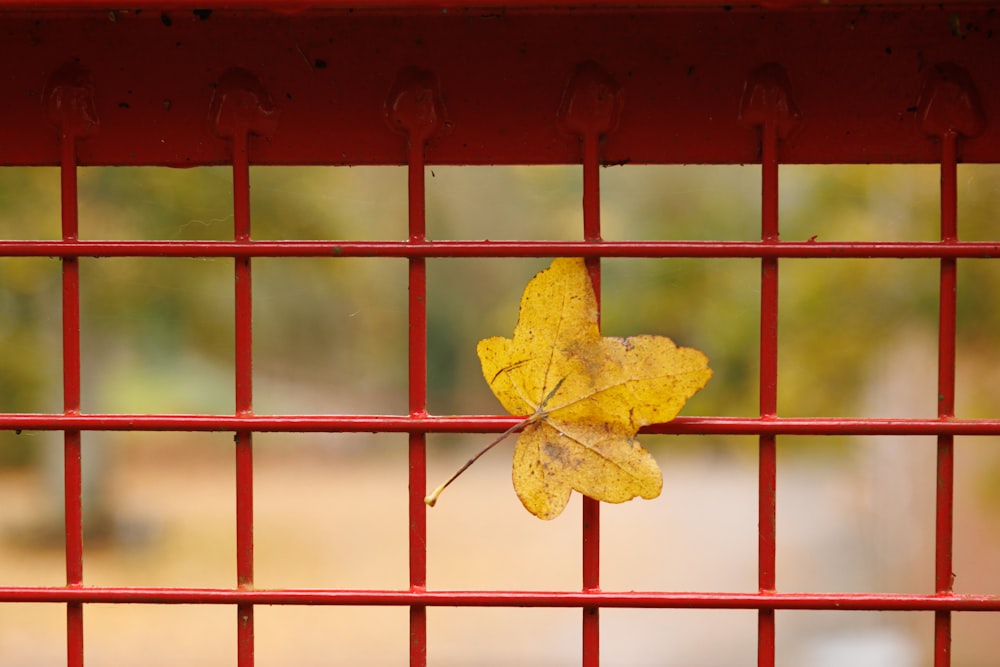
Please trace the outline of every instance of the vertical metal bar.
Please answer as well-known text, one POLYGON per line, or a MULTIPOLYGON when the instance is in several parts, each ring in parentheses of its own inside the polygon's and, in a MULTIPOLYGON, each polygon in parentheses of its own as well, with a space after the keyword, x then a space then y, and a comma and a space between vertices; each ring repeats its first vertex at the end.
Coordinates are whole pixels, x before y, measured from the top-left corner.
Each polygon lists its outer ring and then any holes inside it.
MULTIPOLYGON (((252 391, 252 301, 251 260, 248 256, 236 256, 235 262, 235 407, 237 415, 253 414, 252 391)), ((237 431, 235 435, 237 580, 239 588, 252 588, 254 580, 253 525, 253 484, 252 431, 237 431)), ((233 158, 234 237, 236 242, 249 242, 251 238, 249 164, 249 131, 235 131, 232 136, 233 158)), ((242 603, 238 605, 238 666, 251 667, 254 663, 254 610, 252 604, 242 603)))
MULTIPOLYGON (((436 79, 431 71, 408 68, 399 72, 386 103, 386 120, 391 128, 407 136, 408 191, 408 229, 410 242, 423 243, 426 239, 425 196, 425 146, 444 114, 436 79)), ((426 259, 413 256, 408 263, 408 399, 410 415, 426 416, 427 362, 426 259)), ((424 432, 410 432, 408 443, 409 465, 408 477, 409 481, 408 515, 409 519, 409 574, 411 591, 426 590, 426 557, 427 507, 424 502, 426 491, 426 436, 424 432)), ((425 667, 427 660, 427 614, 425 605, 412 605, 410 609, 410 666, 425 667)))
MULTIPOLYGON (((746 80, 740 106, 740 119, 744 124, 760 129, 761 153, 761 237, 764 244, 777 244, 779 240, 779 218, 778 214, 779 170, 778 154, 779 140, 789 137, 802 117, 791 94, 791 83, 784 69, 776 63, 767 63, 753 70, 746 80)), ((779 283, 779 267, 777 258, 764 258, 761 263, 759 406, 761 418, 775 417, 777 413, 779 283)), ((773 434, 763 434, 759 436, 758 529, 758 586, 761 593, 775 592, 777 440, 773 434)), ((758 609, 758 667, 773 667, 775 662, 775 610, 758 609)))
MULTIPOLYGON (((77 141, 96 132, 99 125, 94 99, 95 87, 89 72, 75 60, 67 63, 54 73, 46 84, 45 101, 50 118, 60 130, 60 167, 62 242, 68 243, 77 241, 79 236, 77 163, 77 141)), ((65 256, 62 260, 62 341, 64 412, 68 415, 79 415, 81 408, 80 298, 79 260, 65 256)), ((65 430, 64 435, 64 497, 66 570, 67 586, 79 587, 83 582, 82 468, 82 446, 80 430, 65 430)), ((82 667, 84 661, 83 604, 71 602, 67 604, 67 664, 71 667, 82 667)))
MULTIPOLYGON (((426 259, 414 257, 409 260, 408 275, 409 292, 408 371, 409 409, 412 416, 426 416, 426 259)), ((422 432, 410 432, 409 437, 409 558, 410 586, 413 591, 426 589, 426 507, 424 500, 426 493, 426 435, 422 432)), ((426 240, 424 140, 411 135, 408 168, 409 239, 414 243, 426 240)), ((410 606, 410 667, 425 667, 427 653, 426 641, 427 621, 425 606, 410 606)))
MULTIPOLYGON (((923 88, 917 104, 918 120, 925 133, 939 140, 941 149, 940 180, 940 238, 942 244, 958 242, 957 201, 957 144, 959 136, 974 137, 986 126, 986 117, 975 85, 965 70, 951 63, 939 63, 926 71, 923 88)), ((953 592, 954 436, 941 434, 937 440, 935 567, 935 590, 939 595, 953 592)), ((957 262, 956 258, 941 258, 940 263, 938 369, 938 417, 944 420, 955 416, 955 395, 957 262)), ((951 663, 951 614, 947 611, 935 611, 934 624, 934 667, 948 667, 951 663)))
MULTIPOLYGON (((760 365, 760 413, 762 417, 775 416, 777 412, 778 298, 778 262, 776 258, 763 258, 761 264, 760 365)), ((776 517, 776 436, 762 434, 759 438, 759 494, 758 585, 761 592, 775 591, 776 517)), ((779 239, 778 212, 778 183, 777 132, 773 120, 766 120, 762 125, 762 242, 777 243, 779 239)), ((758 610, 758 667, 773 667, 775 660, 775 612, 771 610, 758 610)))
MULTIPOLYGON (((935 589, 937 593, 947 594, 953 591, 953 502, 954 468, 954 435, 939 435, 937 446, 935 589)), ((956 304, 957 288, 957 260, 953 258, 941 258, 940 270, 938 373, 938 417, 943 418, 953 417, 955 413, 956 304)), ((945 243, 958 241, 957 216, 957 161, 956 154, 957 132, 953 130, 941 134, 940 210, 941 222, 941 241, 945 243)), ((951 614, 947 611, 936 611, 935 618, 934 667, 946 667, 950 666, 951 630, 951 614)))
MULTIPOLYGON (((585 241, 601 241, 599 168, 599 137, 596 132, 583 133, 583 231, 585 241)), ((582 513, 582 586, 584 591, 595 591, 600 589, 600 502, 583 496, 582 513)), ((599 606, 583 607, 582 626, 582 663, 584 667, 597 667, 600 662, 600 627, 599 606)), ((598 318, 600 311, 600 257, 590 257, 585 261, 592 280, 598 304, 598 318)))
MULTIPOLYGON (((566 88, 558 113, 559 123, 581 140, 583 179, 583 232, 585 242, 597 242, 601 240, 600 203, 600 139, 616 127, 622 106, 622 90, 617 81, 596 62, 589 61, 577 65, 566 88)), ((600 502, 584 496, 582 507, 582 591, 589 592, 600 590, 600 502)), ((582 611, 582 664, 586 667, 597 667, 600 662, 600 617, 598 605, 584 607, 582 611)), ((588 257, 586 262, 599 308, 601 287, 599 257, 588 257)))
MULTIPOLYGON (((276 124, 276 111, 266 91, 249 71, 237 67, 223 72, 216 86, 209 106, 210 118, 217 135, 231 141, 232 151, 234 238, 236 244, 248 244, 251 240, 251 229, 249 153, 251 134, 269 136, 276 124)), ((234 318, 235 412, 237 416, 253 414, 252 278, 250 257, 237 253, 234 258, 234 318)), ((250 589, 254 586, 253 450, 251 429, 235 431, 236 523, 236 560, 238 589, 250 589)), ((238 603, 237 608, 237 664, 241 667, 252 667, 255 659, 254 609, 251 603, 238 603)))
MULTIPOLYGON (((79 414, 81 405, 80 358, 80 298, 79 263, 77 258, 63 257, 62 262, 62 333, 64 413, 79 414)), ((81 434, 79 430, 66 430, 64 434, 64 478, 66 579, 68 586, 81 586, 83 582, 83 555, 81 445, 81 434)), ((61 196, 62 238, 65 243, 78 240, 78 196, 75 134, 64 129, 61 138, 61 196)), ((67 603, 67 664, 71 667, 81 667, 84 663, 83 640, 83 603, 67 603)))

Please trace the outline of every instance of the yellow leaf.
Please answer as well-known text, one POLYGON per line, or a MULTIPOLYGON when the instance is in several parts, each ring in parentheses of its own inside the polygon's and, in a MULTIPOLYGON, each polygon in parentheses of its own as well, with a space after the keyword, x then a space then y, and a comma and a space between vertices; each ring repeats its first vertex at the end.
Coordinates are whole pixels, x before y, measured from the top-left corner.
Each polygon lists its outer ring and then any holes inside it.
POLYGON ((485 377, 497 398, 511 414, 526 416, 525 425, 518 438, 513 459, 513 485, 518 496, 528 511, 542 519, 553 519, 563 511, 573 489, 600 501, 620 503, 636 497, 655 498, 660 494, 663 479, 654 458, 634 439, 640 426, 671 421, 691 396, 704 386, 712 375, 705 354, 692 348, 679 348, 667 337, 645 335, 623 338, 601 337, 596 299, 583 258, 559 258, 529 282, 522 296, 519 319, 512 339, 493 337, 478 342, 477 350, 485 377))

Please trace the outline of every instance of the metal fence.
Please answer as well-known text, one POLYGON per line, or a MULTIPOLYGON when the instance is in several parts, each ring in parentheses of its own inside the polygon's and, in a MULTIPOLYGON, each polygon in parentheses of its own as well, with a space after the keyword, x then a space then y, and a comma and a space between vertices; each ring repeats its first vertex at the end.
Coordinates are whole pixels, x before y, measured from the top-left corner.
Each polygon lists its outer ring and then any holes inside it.
POLYGON ((961 242, 957 214, 957 163, 1000 161, 1000 18, 988 3, 854 5, 846 3, 585 3, 378 3, 367 6, 259 1, 211 11, 179 0, 165 10, 144 1, 129 10, 105 10, 92 3, 8 3, 0 16, 4 106, 3 165, 59 165, 61 177, 62 239, 0 241, 1 257, 58 257, 62 265, 63 411, 57 414, 1 414, 2 429, 61 431, 65 447, 66 586, 0 588, 0 603, 56 603, 67 607, 68 665, 83 665, 84 617, 91 603, 232 605, 237 616, 239 665, 254 663, 254 610, 256 605, 389 605, 410 609, 410 665, 427 664, 427 607, 569 607, 581 609, 582 664, 599 665, 601 608, 700 608, 757 610, 759 665, 775 665, 775 613, 779 610, 902 610, 934 613, 934 665, 949 665, 952 614, 1000 611, 997 595, 953 593, 952 544, 955 436, 1000 436, 1000 420, 960 419, 955 416, 956 267, 969 258, 996 262, 1000 242, 961 242), (511 590, 436 590, 426 587, 426 437, 428 433, 499 433, 517 422, 508 416, 427 414, 427 264, 438 258, 585 256, 597 278, 603 257, 760 259, 759 416, 684 416, 647 432, 752 435, 759 439, 759 592, 682 593, 662 590, 609 591, 601 588, 599 503, 585 499, 580 550, 583 577, 579 589, 554 592, 511 590), (777 414, 779 273, 785 258, 922 258, 940 261, 938 360, 938 417, 926 419, 783 418, 777 414), (777 448, 783 435, 928 435, 937 439, 936 546, 931 594, 785 592, 776 587, 777 448), (260 432, 393 432, 409 437, 409 586, 403 590, 262 589, 254 588, 253 439, 260 432), (408 264, 408 414, 271 416, 254 412, 252 357, 252 280, 256 258, 395 257, 408 264), (81 412, 79 260, 91 257, 232 257, 235 298, 235 414, 89 414, 81 412), (235 433, 236 543, 234 587, 221 589, 100 587, 86 585, 81 520, 81 458, 87 456, 87 431, 225 431, 235 433), (779 237, 780 163, 864 163, 940 163, 940 241, 782 241, 779 237), (604 241, 601 226, 601 167, 622 164, 760 163, 762 190, 759 241, 604 241), (437 241, 425 232, 425 166, 439 164, 564 164, 581 164, 583 189, 580 241, 437 241), (249 165, 407 165, 410 233, 400 240, 253 241, 249 165), (232 165, 234 234, 230 241, 83 241, 78 238, 77 168, 98 165, 211 165, 232 165))

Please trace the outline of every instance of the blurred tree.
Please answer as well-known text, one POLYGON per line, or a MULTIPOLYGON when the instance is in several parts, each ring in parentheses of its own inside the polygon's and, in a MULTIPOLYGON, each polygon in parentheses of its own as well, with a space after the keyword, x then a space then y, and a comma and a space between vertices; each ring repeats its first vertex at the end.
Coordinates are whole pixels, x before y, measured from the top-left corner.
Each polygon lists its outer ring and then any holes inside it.
MULTIPOLYGON (((60 275, 58 262, 44 258, 0 258, 0 410, 16 412, 57 410, 62 407, 58 392, 60 367, 59 324, 60 275)), ((59 190, 58 171, 53 169, 2 169, 0 175, 0 239, 59 239, 59 190)), ((0 464, 22 464, 32 460, 36 453, 35 441, 10 432, 0 431, 0 464)))

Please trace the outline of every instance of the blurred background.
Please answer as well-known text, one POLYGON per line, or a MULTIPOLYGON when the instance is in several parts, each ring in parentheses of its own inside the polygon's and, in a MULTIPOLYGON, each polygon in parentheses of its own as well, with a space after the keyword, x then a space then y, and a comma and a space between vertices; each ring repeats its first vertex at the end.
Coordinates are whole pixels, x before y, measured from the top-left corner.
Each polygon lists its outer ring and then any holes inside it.
MULTIPOLYGON (((781 259, 779 414, 790 417, 935 417, 938 262, 933 260, 781 259)), ((935 439, 915 437, 784 437, 779 439, 777 584, 781 591, 933 592, 935 439)), ((255 410, 260 414, 406 414, 406 260, 388 258, 266 258, 253 260, 255 410)), ((84 412, 221 414, 233 412, 233 272, 231 259, 81 258, 83 408, 84 412)), ((256 582, 259 587, 405 588, 407 584, 406 439, 403 434, 260 434, 255 436, 256 582)), ((235 584, 234 475, 231 433, 84 433, 85 583, 120 586, 231 586, 235 584)), ((665 474, 661 498, 603 507, 602 587, 609 590, 756 591, 756 439, 752 437, 644 436, 665 474)), ((660 334, 705 351, 716 374, 683 415, 756 416, 758 409, 759 260, 604 259, 603 326, 605 335, 660 334)), ((468 471, 428 514, 428 586, 435 589, 579 589, 580 498, 556 522, 540 522, 522 509, 510 487, 510 446, 500 446, 468 471)), ((474 348, 479 338, 513 332, 521 290, 549 259, 429 259, 428 263, 429 411, 433 414, 494 414, 502 412, 482 378, 474 348)), ((936 166, 782 166, 780 224, 784 240, 935 240, 938 236, 938 172, 936 166)), ((760 169, 752 166, 626 166, 601 170, 605 239, 759 239, 760 169)), ((433 239, 580 239, 580 167, 433 167, 427 174, 428 236, 433 239)), ((405 168, 252 168, 254 239, 405 239, 407 218, 405 168)), ((79 170, 82 239, 228 239, 233 236, 230 169, 89 168, 79 170)), ((0 434, 0 585, 63 585, 61 434, 0 434)), ((0 412, 61 412, 60 261, 4 257, 0 259, 0 412)), ((90 605, 85 615, 87 661, 92 665, 235 665, 235 611, 229 607, 90 605)), ((408 647, 407 609, 260 607, 256 619, 258 665, 405 665, 408 647)), ((430 665, 579 665, 579 610, 431 608, 428 641, 430 665)), ((602 610, 602 662, 606 665, 755 665, 755 612, 690 610, 602 610)), ((932 613, 778 612, 778 665, 931 665, 932 613)), ((955 587, 958 592, 1000 594, 1000 441, 959 436, 956 440, 955 587)), ((1000 263, 971 259, 959 261, 958 417, 1000 419, 1000 263)), ((58 169, 0 169, 0 239, 59 239, 58 169)), ((0 664, 26 667, 64 662, 65 610, 60 605, 0 605, 0 664)), ((959 228, 963 240, 999 239, 1000 166, 959 165, 959 228)), ((953 665, 995 666, 1000 614, 954 614, 953 665)), ((441 482, 490 440, 489 435, 429 435, 429 487, 441 482)))

